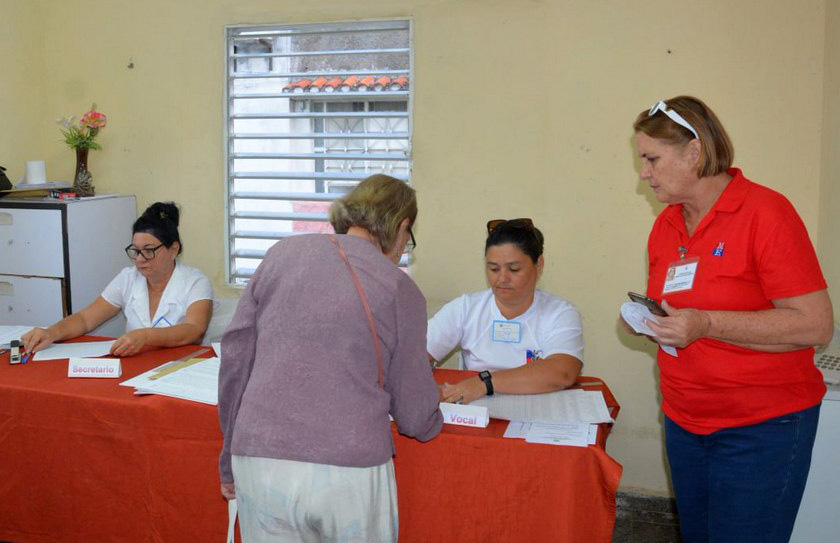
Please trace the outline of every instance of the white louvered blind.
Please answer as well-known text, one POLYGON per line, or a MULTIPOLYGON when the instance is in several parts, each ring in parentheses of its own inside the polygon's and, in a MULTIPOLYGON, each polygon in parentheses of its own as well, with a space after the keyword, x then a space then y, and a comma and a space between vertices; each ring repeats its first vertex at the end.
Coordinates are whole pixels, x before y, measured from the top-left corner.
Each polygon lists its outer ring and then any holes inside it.
POLYGON ((361 180, 374 173, 384 173, 410 182, 410 88, 412 83, 409 21, 370 22, 273 26, 269 27, 233 27, 227 29, 227 231, 228 281, 232 284, 245 284, 270 246, 283 237, 310 232, 332 232, 326 214, 332 201, 353 188, 361 180))

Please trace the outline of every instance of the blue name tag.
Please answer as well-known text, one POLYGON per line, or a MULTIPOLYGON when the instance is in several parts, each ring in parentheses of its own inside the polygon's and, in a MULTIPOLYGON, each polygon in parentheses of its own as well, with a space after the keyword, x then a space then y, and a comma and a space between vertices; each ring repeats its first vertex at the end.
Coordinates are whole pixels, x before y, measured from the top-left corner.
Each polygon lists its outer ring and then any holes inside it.
POLYGON ((521 326, 520 322, 493 320, 492 341, 496 342, 517 343, 521 343, 521 326))

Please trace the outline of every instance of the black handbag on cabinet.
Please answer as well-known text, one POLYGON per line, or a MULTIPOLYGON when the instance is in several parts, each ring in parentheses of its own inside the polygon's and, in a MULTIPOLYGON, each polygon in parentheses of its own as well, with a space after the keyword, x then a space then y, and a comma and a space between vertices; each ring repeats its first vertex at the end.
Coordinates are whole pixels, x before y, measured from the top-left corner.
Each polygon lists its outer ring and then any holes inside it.
POLYGON ((0 165, 0 190, 8 190, 12 189, 12 184, 8 178, 5 174, 5 168, 0 165))

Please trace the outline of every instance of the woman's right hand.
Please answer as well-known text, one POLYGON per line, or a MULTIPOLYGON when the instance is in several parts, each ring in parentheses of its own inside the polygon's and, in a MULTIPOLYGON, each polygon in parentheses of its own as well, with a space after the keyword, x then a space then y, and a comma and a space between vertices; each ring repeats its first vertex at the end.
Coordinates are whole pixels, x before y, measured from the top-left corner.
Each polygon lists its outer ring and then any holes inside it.
POLYGON ((34 353, 49 347, 55 340, 50 333, 48 329, 40 328, 34 328, 21 337, 26 352, 34 353))

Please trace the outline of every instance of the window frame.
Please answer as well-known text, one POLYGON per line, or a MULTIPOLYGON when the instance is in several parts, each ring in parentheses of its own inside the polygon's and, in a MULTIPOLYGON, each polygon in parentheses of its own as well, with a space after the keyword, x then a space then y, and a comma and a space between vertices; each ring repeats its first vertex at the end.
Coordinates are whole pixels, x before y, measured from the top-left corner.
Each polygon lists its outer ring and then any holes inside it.
MULTIPOLYGON (((249 34, 262 35, 270 33, 302 30, 306 33, 361 32, 369 31, 405 30, 407 34, 407 69, 393 72, 406 75, 409 84, 402 94, 377 95, 375 91, 337 93, 330 96, 323 92, 315 93, 310 97, 303 94, 296 96, 276 96, 276 98, 287 98, 290 112, 294 111, 293 101, 305 99, 309 102, 306 109, 310 110, 313 103, 320 102, 324 110, 328 109, 327 103, 335 101, 363 102, 366 113, 372 103, 391 101, 404 103, 407 129, 404 139, 394 138, 383 138, 405 143, 404 157, 396 160, 405 164, 405 176, 395 175, 411 185, 413 169, 412 145, 413 141, 414 67, 413 19, 407 17, 388 19, 373 19, 325 23, 250 25, 230 25, 225 27, 224 108, 223 150, 224 154, 224 233, 225 285, 234 288, 244 288, 251 277, 243 275, 236 266, 237 258, 252 258, 262 260, 262 256, 246 257, 237 254, 236 241, 247 237, 238 238, 236 226, 236 200, 235 179, 242 179, 234 168, 237 153, 234 148, 237 132, 233 129, 236 118, 234 102, 238 97, 233 85, 237 78, 236 64, 243 58, 234 53, 234 41, 249 34)), ((253 239, 275 239, 274 243, 286 237, 306 232, 287 232, 278 230, 274 232, 266 232, 266 237, 253 239), (267 234, 279 235, 278 239, 267 234)), ((293 51, 267 55, 269 71, 264 74, 273 73, 272 67, 275 63, 275 57, 296 57, 293 51)), ((294 76, 278 76, 262 75, 271 79, 286 79, 286 86, 296 81, 294 76)), ((386 164, 394 161, 382 160, 383 168, 366 171, 367 176, 386 169, 386 164)), ((323 198, 302 201, 332 201, 325 188, 323 198)), ((400 265, 408 267, 410 263, 409 255, 403 255, 400 265)), ((329 160, 326 151, 323 158, 310 158, 313 162, 329 160)), ((356 179, 349 182, 338 180, 338 184, 352 185, 361 179, 356 179)), ((317 181, 317 177, 313 177, 316 187, 331 180, 317 181)), ((374 136, 370 138, 357 138, 365 142, 378 138, 374 136)), ((389 70, 369 70, 373 73, 380 74, 389 70)), ((363 119, 388 118, 374 115, 363 119)), ((363 72, 366 70, 350 70, 345 73, 363 72)), ((314 150, 317 138, 311 137, 314 150)), ((276 199, 285 202, 294 202, 295 198, 286 200, 276 199)), ((289 129, 288 134, 295 134, 295 130, 289 129)), ((306 139, 280 137, 279 139, 306 139)), ((311 172, 318 172, 314 165, 311 172)), ((290 92, 285 89, 280 94, 290 92)), ((307 72, 313 75, 320 72, 307 72)))

